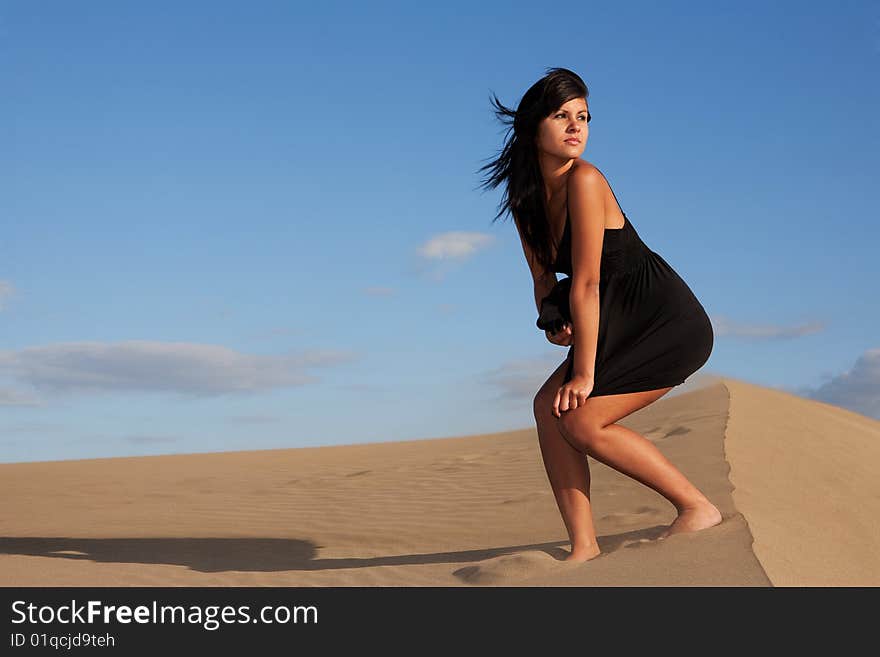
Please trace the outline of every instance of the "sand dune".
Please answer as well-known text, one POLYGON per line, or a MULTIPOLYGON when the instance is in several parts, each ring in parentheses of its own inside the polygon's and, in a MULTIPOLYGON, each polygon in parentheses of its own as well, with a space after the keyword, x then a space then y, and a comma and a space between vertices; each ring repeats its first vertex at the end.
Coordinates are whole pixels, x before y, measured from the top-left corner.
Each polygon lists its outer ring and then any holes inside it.
POLYGON ((880 455, 880 422, 827 405, 727 378, 707 387, 663 399, 621 421, 649 438, 713 500, 725 516, 721 525, 699 532, 654 540, 675 517, 675 509, 657 493, 591 458, 592 496, 602 556, 576 565, 560 561, 568 549, 567 537, 545 475, 534 429, 469 437, 329 447, 14 464, 0 464, 0 489, 5 503, 0 528, 0 584, 7 586, 357 586, 820 585, 880 584, 880 487, 871 472, 880 455))
POLYGON ((727 457, 732 466, 733 502, 748 520, 755 539, 753 550, 773 583, 778 586, 880 586, 880 477, 877 472, 880 461, 880 421, 838 407, 731 379, 724 380, 731 393, 731 414, 725 442, 727 457))

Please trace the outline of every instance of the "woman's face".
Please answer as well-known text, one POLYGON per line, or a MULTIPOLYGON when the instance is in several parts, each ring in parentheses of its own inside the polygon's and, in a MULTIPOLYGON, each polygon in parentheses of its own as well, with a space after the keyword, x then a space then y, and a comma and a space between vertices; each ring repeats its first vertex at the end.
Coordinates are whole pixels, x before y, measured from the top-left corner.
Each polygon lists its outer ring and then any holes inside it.
POLYGON ((538 127, 536 138, 536 144, 539 152, 565 159, 580 157, 584 151, 588 135, 588 107, 584 98, 574 98, 562 105, 558 110, 542 120, 538 127))

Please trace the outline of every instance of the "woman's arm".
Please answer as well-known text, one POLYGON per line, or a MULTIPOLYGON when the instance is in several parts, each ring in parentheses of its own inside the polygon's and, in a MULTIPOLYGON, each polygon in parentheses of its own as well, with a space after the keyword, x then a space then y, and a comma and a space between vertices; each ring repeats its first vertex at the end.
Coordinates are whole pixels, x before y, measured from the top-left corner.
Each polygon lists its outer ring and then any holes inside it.
POLYGON ((598 340, 599 313, 600 309, 598 284, 592 284, 584 288, 576 289, 573 283, 570 299, 573 327, 573 334, 577 342, 578 347, 574 352, 573 376, 579 376, 593 380, 595 375, 595 364, 598 340))
POLYGON ((541 301, 547 296, 548 296, 553 288, 558 282, 556 274, 552 272, 549 272, 534 278, 534 293, 536 306, 539 316, 541 312, 541 301))
POLYGON ((568 181, 568 197, 571 232, 572 264, 573 270, 570 301, 574 337, 578 343, 574 353, 573 376, 594 379, 600 313, 599 292, 600 268, 605 229, 603 190, 603 179, 599 171, 591 165, 577 167, 570 175, 568 181))
POLYGON ((522 248, 534 282, 534 288, 535 302, 538 313, 540 314, 541 309, 540 305, 543 298, 547 296, 558 281, 555 273, 551 271, 547 271, 536 259, 531 249, 524 239, 518 227, 518 222, 516 222, 518 234, 521 240, 522 248))

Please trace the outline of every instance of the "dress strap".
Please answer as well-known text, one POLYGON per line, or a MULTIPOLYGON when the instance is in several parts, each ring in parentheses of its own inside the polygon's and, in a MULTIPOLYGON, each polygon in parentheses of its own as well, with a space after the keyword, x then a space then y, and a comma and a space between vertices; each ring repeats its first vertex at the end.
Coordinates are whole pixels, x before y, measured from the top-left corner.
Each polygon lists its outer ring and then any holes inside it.
POLYGON ((611 191, 619 210, 620 210, 621 214, 625 217, 625 212, 623 211, 621 206, 612 187, 608 181, 606 176, 600 171, 608 186, 611 191))

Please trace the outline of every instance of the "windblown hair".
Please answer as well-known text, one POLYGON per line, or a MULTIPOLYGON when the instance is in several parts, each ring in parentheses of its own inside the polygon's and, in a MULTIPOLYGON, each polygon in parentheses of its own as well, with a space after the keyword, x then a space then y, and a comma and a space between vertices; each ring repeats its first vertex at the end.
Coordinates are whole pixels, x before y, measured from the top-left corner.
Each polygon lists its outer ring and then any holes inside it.
POLYGON ((509 126, 503 148, 498 157, 478 170, 492 172, 479 185, 485 189, 493 189, 506 182, 505 194, 493 222, 507 212, 511 214, 523 238, 538 261, 549 271, 552 266, 553 248, 559 249, 551 234, 544 201, 544 182, 539 165, 535 140, 539 123, 573 98, 587 98, 589 94, 587 86, 577 74, 565 68, 549 68, 545 75, 526 91, 515 111, 505 107, 492 92, 492 100, 496 117, 509 126))

